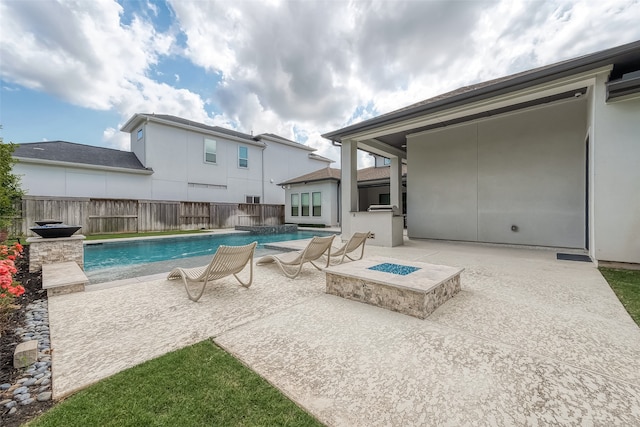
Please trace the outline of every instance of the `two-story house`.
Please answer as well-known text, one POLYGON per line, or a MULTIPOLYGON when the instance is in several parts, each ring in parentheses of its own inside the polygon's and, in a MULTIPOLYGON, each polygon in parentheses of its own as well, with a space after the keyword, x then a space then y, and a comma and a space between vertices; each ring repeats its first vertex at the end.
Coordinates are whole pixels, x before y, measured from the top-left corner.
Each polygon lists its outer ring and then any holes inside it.
POLYGON ((13 171, 22 177, 22 187, 30 196, 108 198, 207 202, 284 204, 285 191, 276 183, 328 166, 333 160, 314 154, 315 149, 272 134, 250 135, 219 127, 206 125, 170 115, 136 114, 120 129, 131 134, 131 150, 125 151, 59 141, 20 144, 13 155, 18 161, 13 171))

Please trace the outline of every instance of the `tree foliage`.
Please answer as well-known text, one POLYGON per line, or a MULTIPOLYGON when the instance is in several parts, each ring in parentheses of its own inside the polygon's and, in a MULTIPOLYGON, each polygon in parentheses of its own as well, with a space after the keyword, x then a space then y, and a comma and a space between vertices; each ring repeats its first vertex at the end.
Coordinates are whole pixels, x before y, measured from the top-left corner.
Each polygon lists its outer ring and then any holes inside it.
POLYGON ((12 169, 16 161, 12 156, 15 149, 16 145, 12 143, 4 143, 0 137, 0 229, 7 228, 11 223, 11 218, 15 216, 19 213, 18 209, 18 205, 24 193, 20 187, 20 178, 12 173, 12 169))

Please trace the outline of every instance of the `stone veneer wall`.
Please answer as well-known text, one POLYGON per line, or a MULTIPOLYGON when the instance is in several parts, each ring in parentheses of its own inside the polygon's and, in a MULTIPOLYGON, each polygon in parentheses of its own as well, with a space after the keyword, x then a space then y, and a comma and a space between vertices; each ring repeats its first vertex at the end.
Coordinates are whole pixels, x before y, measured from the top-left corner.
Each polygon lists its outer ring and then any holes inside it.
POLYGON ((429 291, 414 290, 387 285, 369 281, 365 279, 357 278, 326 272, 326 293, 384 308, 422 319, 426 318, 437 308, 460 291, 460 273, 438 285, 429 291))
POLYGON ((83 245, 84 235, 77 235, 66 238, 51 238, 31 237, 26 240, 30 244, 29 255, 29 273, 37 272, 42 270, 42 265, 47 264, 72 261, 76 262, 84 270, 84 252, 83 245))

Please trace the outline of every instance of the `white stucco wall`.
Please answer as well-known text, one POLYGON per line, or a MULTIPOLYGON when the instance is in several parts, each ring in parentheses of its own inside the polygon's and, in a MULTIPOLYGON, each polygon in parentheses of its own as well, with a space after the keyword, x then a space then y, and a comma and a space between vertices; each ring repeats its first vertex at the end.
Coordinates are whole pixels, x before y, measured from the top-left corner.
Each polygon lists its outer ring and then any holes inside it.
POLYGON ((288 145, 266 140, 267 146, 264 151, 264 159, 265 197, 266 203, 273 203, 280 204, 284 203, 285 197, 285 191, 277 184, 318 170, 329 166, 327 162, 322 161, 309 158, 310 151, 288 145))
MULTIPOLYGON (((285 222, 295 224, 320 224, 328 226, 338 226, 338 210, 339 206, 338 199, 338 186, 336 181, 325 181, 305 184, 291 185, 291 188, 285 190, 286 197, 285 208, 285 222), (310 204, 310 212, 309 216, 304 216, 300 215, 296 216, 291 216, 291 194, 309 193, 310 203, 312 203, 312 192, 321 192, 322 205, 321 216, 312 216, 312 204, 310 204)), ((298 213, 301 214, 301 205, 298 213)))
POLYGON ((593 187, 591 195, 594 207, 592 220, 593 228, 592 256, 601 261, 610 261, 640 263, 640 98, 605 103, 605 86, 606 76, 601 75, 597 80, 594 96, 594 112, 591 143, 593 147, 593 187))
POLYGON ((415 135, 408 137, 408 167, 411 173, 408 183, 408 233, 410 237, 580 248, 584 248, 585 224, 585 138, 587 130, 585 98, 535 108, 490 119, 415 135), (517 231, 510 229, 515 224, 517 231))
POLYGON ((19 162, 13 167, 13 172, 21 177, 21 187, 27 195, 38 196, 65 197, 91 197, 100 198, 149 199, 151 194, 151 181, 150 176, 119 172, 47 165, 19 162))
POLYGON ((152 199, 193 201, 245 203, 247 195, 262 197, 262 148, 250 144, 228 139, 221 136, 213 136, 152 122, 146 124, 145 148, 147 165, 155 171, 152 177, 152 199), (216 140, 216 164, 204 162, 204 139, 216 140), (248 150, 248 168, 238 168, 238 146, 246 146, 248 150))

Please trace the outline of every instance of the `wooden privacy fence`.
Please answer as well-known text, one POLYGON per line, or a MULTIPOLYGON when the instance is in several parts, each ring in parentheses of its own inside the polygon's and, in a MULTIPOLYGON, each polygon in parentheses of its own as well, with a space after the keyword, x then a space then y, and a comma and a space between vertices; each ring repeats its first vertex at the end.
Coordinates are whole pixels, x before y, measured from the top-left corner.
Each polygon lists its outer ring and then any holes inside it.
POLYGON ((24 196, 21 205, 21 217, 15 219, 9 233, 16 235, 34 235, 29 229, 38 220, 49 219, 62 220, 65 224, 82 226, 81 233, 86 235, 97 234, 202 229, 229 228, 238 225, 279 225, 284 223, 284 205, 229 203, 187 202, 136 200, 77 198, 49 198, 30 196, 24 196))

